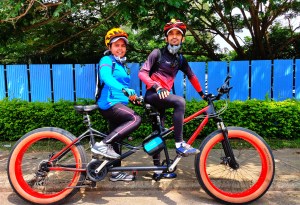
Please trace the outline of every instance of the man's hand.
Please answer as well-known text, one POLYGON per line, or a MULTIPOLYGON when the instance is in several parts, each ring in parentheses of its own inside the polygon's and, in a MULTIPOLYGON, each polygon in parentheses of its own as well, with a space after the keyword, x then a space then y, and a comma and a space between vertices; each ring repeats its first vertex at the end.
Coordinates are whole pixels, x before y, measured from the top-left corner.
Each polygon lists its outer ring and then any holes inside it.
POLYGON ((167 97, 170 93, 167 89, 163 88, 159 88, 157 92, 157 94, 158 94, 160 99, 163 99, 167 97))

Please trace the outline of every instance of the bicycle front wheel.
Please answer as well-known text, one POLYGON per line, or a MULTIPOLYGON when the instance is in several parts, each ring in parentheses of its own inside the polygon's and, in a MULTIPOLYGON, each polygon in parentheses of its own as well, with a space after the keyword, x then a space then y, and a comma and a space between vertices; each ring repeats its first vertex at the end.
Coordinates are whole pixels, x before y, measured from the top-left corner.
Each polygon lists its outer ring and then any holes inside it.
POLYGON ((77 138, 70 133, 60 128, 40 128, 30 132, 25 135, 16 143, 11 152, 8 160, 7 171, 9 181, 13 189, 19 196, 25 200, 35 204, 60 204, 65 200, 74 195, 79 190, 75 186, 80 186, 84 182, 86 172, 82 171, 86 164, 86 159, 85 152, 82 146, 77 144, 70 147, 61 158, 57 161, 49 162, 49 159, 77 138))
POLYGON ((223 137, 222 131, 218 130, 212 133, 204 140, 200 146, 200 153, 195 158, 195 171, 200 184, 207 194, 216 199, 224 203, 237 204, 244 204, 255 200, 263 196, 270 186, 274 178, 275 168, 274 158, 270 148, 262 138, 254 132, 244 128, 236 127, 228 127, 228 137, 236 160, 239 165, 239 168, 233 169, 226 163, 226 159, 222 145, 223 137))

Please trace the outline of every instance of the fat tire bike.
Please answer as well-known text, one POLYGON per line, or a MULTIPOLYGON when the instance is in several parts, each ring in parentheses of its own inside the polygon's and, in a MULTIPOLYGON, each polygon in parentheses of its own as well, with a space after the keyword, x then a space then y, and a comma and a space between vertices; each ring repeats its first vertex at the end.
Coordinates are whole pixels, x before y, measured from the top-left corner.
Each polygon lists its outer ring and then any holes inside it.
MULTIPOLYGON (((102 183, 109 172, 118 171, 151 171, 160 170, 166 173, 174 173, 178 163, 185 155, 177 153, 174 159, 170 158, 165 141, 168 135, 173 132, 174 127, 167 128, 162 127, 159 114, 153 106, 143 103, 145 111, 153 126, 153 132, 144 139, 142 144, 135 146, 123 141, 118 144, 127 148, 126 152, 121 154, 120 159, 124 159, 140 150, 144 150, 150 155, 160 152, 164 152, 165 158, 160 166, 127 166, 113 167, 114 160, 99 156, 88 155, 87 151, 95 142, 95 137, 105 138, 105 134, 93 128, 90 117, 91 112, 98 109, 98 105, 75 105, 74 109, 83 115, 83 121, 87 127, 86 131, 77 137, 64 129, 53 127, 46 127, 33 130, 21 137, 13 147, 8 158, 7 171, 9 181, 13 189, 22 199, 35 204, 61 204, 75 194, 83 187, 94 187, 97 183, 102 183), (90 147, 86 149, 83 144, 84 139, 88 139, 90 147)), ((256 200, 264 195, 271 186, 275 171, 275 164, 272 152, 265 140, 256 133, 246 128, 230 126, 226 127, 220 115, 224 111, 216 110, 214 102, 220 100, 223 95, 228 95, 231 88, 229 84, 230 76, 227 76, 223 85, 217 89, 217 95, 207 94, 207 106, 184 119, 184 125, 193 120, 199 120, 198 126, 187 142, 191 146, 210 119, 213 119, 217 126, 217 130, 208 135, 202 142, 199 148, 200 152, 195 155, 194 163, 195 173, 199 183, 207 194, 221 203, 230 204, 245 204, 256 200)), ((157 177, 156 181, 161 180, 157 177)))

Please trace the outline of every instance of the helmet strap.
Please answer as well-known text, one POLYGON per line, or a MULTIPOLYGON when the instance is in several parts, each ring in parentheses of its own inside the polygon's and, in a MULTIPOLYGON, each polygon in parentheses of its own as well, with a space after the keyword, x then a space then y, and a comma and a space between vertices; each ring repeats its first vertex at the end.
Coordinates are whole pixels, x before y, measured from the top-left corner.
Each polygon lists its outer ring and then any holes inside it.
POLYGON ((111 51, 109 50, 105 50, 107 51, 104 51, 103 55, 110 55, 111 53, 111 51))

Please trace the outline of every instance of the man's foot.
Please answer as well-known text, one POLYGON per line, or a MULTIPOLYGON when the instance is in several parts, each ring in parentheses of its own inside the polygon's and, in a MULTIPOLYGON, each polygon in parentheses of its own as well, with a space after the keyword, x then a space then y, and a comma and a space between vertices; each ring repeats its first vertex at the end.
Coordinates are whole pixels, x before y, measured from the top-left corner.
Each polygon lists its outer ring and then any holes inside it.
POLYGON ((181 155, 185 157, 189 156, 190 155, 195 155, 199 153, 200 152, 199 150, 192 147, 188 144, 184 143, 183 142, 179 148, 176 148, 176 153, 181 155))
POLYGON ((130 175, 124 172, 118 172, 116 173, 112 173, 111 178, 110 176, 110 181, 116 182, 117 181, 131 181, 135 180, 135 177, 132 175, 130 175))
POLYGON ((158 181, 163 178, 165 179, 169 179, 176 178, 177 176, 177 174, 175 173, 154 173, 152 177, 153 180, 158 181))
POLYGON ((98 143, 97 141, 94 146, 93 146, 91 150, 94 154, 98 154, 104 156, 108 158, 116 159, 120 157, 120 155, 115 152, 113 148, 110 144, 106 144, 102 142, 98 143))

